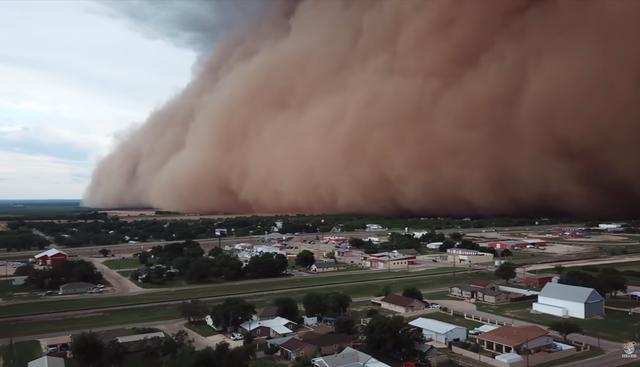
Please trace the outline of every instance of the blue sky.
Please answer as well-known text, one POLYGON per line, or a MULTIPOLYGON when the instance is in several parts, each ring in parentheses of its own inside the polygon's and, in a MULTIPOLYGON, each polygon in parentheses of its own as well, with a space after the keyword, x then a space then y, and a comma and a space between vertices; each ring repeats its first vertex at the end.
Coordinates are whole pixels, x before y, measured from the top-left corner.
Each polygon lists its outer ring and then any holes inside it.
POLYGON ((0 1, 0 199, 81 198, 96 162, 110 150, 119 135, 143 122, 148 114, 177 92, 189 81, 196 54, 192 49, 179 47, 160 38, 149 37, 135 29, 103 3, 91 1, 6 1, 0 1))

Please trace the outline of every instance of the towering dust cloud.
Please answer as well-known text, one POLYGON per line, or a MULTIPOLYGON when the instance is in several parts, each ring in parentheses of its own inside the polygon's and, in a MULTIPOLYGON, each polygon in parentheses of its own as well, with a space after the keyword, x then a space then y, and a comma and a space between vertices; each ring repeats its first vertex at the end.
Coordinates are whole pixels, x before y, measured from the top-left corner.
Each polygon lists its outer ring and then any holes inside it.
POLYGON ((578 214, 636 214, 640 197, 640 1, 429 1, 423 0, 305 1, 271 3, 256 20, 217 39, 215 47, 186 89, 150 116, 144 125, 121 142, 115 151, 98 165, 84 203, 96 207, 149 206, 190 212, 275 213, 503 214, 551 211, 578 214))

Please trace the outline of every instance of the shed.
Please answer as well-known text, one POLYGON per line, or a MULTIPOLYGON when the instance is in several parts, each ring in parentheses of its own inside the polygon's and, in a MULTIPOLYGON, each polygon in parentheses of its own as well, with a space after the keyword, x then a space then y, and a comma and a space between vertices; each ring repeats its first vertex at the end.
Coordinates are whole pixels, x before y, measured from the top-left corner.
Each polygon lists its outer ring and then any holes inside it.
POLYGON ((591 288, 568 285, 557 283, 547 283, 538 296, 538 301, 533 304, 533 310, 539 312, 564 317, 573 317, 583 319, 604 315, 604 299, 595 289, 591 288))
POLYGON ((67 283, 60 286, 58 294, 60 295, 77 294, 87 293, 97 287, 93 284, 82 282, 70 282, 72 283, 67 283))
POLYGON ((379 303, 381 307, 386 309, 400 313, 405 313, 424 310, 426 307, 425 303, 416 299, 395 294, 390 294, 378 300, 376 299, 371 301, 375 303, 379 303))
POLYGON ((425 318, 419 318, 410 322, 409 325, 422 329, 423 334, 426 339, 432 339, 438 342, 445 344, 452 341, 462 341, 466 340, 467 334, 467 328, 433 319, 425 318))
POLYGON ((65 361, 63 358, 48 356, 44 356, 29 362, 27 366, 30 367, 65 367, 65 361))
POLYGON ((48 265, 52 266, 58 263, 66 261, 68 257, 68 255, 62 251, 57 249, 53 248, 35 255, 35 261, 41 265, 48 265))

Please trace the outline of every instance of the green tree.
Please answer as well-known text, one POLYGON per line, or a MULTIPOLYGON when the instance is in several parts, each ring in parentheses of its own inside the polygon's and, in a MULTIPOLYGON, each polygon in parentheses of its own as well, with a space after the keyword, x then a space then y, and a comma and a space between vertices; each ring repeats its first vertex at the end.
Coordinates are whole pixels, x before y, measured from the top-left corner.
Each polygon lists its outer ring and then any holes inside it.
POLYGON ((365 338, 365 346, 368 351, 374 353, 388 356, 399 355, 403 358, 409 357, 415 352, 414 343, 422 341, 422 333, 416 331, 412 328, 407 326, 401 316, 388 317, 380 316, 374 316, 366 326, 363 333, 365 338))
POLYGON ((123 345, 115 340, 111 340, 105 345, 102 358, 103 362, 108 366, 112 367, 116 366, 118 367, 123 366, 125 354, 127 353, 127 348, 123 345))
POLYGON ((610 294, 614 296, 619 292, 626 292, 628 282, 626 278, 623 273, 618 270, 614 268, 604 268, 600 270, 598 276, 599 290, 605 293, 602 294, 604 295, 610 294))
POLYGON ((336 333, 341 333, 350 335, 354 333, 355 324, 352 318, 347 316, 344 316, 336 318, 334 325, 334 329, 336 333))
POLYGON ((264 253, 264 254, 252 256, 245 268, 247 275, 253 278, 265 278, 281 276, 286 271, 288 264, 287 257, 281 254, 264 253))
POLYGON ((368 246, 368 242, 367 242, 360 238, 356 238, 352 237, 353 238, 349 238, 348 242, 350 246, 357 248, 364 248, 368 246))
POLYGON ((214 277, 215 273, 214 272, 214 260, 207 258, 197 258, 190 264, 185 274, 185 278, 187 282, 192 283, 202 283, 207 281, 214 277))
POLYGON ((295 264, 300 267, 307 268, 314 264, 315 263, 315 259, 314 255, 311 251, 307 250, 303 250, 297 254, 295 260, 295 264))
POLYGON ((507 282, 511 279, 515 278, 516 276, 516 267, 513 263, 509 262, 503 262, 495 271, 495 275, 499 278, 506 280, 507 282))
POLYGON ((402 295, 406 297, 413 298, 417 300, 422 301, 423 300, 423 296, 421 291, 415 287, 408 287, 403 290, 403 291, 402 295))
POLYGON ((346 313, 352 301, 351 297, 349 295, 339 292, 331 292, 325 295, 327 302, 328 311, 334 314, 341 315, 346 313))
POLYGON ((321 316, 327 314, 328 310, 328 306, 324 294, 320 293, 312 292, 304 295, 302 299, 302 303, 305 311, 306 316, 312 317, 315 316, 321 316))
POLYGON ((109 249, 103 248, 99 250, 99 255, 100 253, 103 257, 107 257, 111 252, 109 249))
POLYGON ((500 257, 510 257, 514 254, 508 249, 503 249, 500 253, 500 257))
POLYGON ((138 257, 140 264, 141 264, 145 265, 148 264, 150 258, 150 254, 147 251, 143 251, 139 253, 138 257))
POLYGON ((218 325, 225 329, 238 326, 244 322, 249 320, 255 313, 255 306, 247 302, 243 299, 237 298, 228 298, 222 303, 214 306, 211 311, 211 316, 214 324, 218 325))
POLYGON ((72 336, 71 350, 78 365, 84 367, 97 366, 102 356, 104 349, 104 345, 95 333, 90 332, 86 333, 85 332, 72 336))
POLYGON ((564 341, 566 341, 569 334, 576 333, 582 333, 583 331, 581 327, 577 324, 570 321, 562 320, 560 321, 555 321, 550 324, 549 328, 557 332, 562 336, 564 341))
POLYGON ((188 301, 183 301, 178 307, 179 311, 184 318, 190 323, 201 320, 205 318, 208 312, 207 305, 201 301, 197 300, 192 300, 188 301))
POLYGON ((293 321, 298 322, 300 318, 299 313, 298 304, 296 300, 290 297, 279 297, 274 300, 273 304, 277 310, 277 315, 293 321))

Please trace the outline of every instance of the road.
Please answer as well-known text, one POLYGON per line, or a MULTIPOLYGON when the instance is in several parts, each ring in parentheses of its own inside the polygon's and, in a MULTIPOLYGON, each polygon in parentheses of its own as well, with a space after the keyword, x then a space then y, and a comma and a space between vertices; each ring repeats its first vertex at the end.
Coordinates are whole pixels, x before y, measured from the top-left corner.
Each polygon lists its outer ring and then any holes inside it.
POLYGON ((527 271, 534 270, 540 270, 553 268, 558 265, 565 267, 572 267, 593 265, 597 265, 617 263, 627 262, 640 261, 640 255, 623 255, 621 256, 617 256, 595 259, 587 260, 565 261, 555 262, 540 264, 530 265, 526 265, 525 268, 527 271))
POLYGON ((145 289, 140 287, 133 282, 119 274, 115 270, 111 269, 102 263, 109 258, 94 258, 90 257, 85 260, 92 262, 100 273, 102 273, 103 277, 111 286, 113 291, 108 294, 111 295, 117 295, 126 294, 134 292, 143 293, 148 291, 151 289, 145 289))

